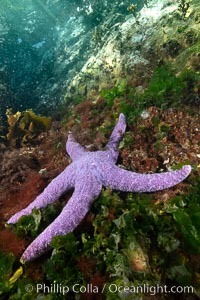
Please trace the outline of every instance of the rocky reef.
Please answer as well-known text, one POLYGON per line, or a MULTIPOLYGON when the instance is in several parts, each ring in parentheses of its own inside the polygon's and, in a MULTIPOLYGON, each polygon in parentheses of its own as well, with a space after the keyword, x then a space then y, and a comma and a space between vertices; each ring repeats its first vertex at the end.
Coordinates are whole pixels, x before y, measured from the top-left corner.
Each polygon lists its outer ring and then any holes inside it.
POLYGON ((5 108, 13 108, 14 114, 17 110, 34 109, 38 113, 52 114, 58 105, 64 102, 73 103, 86 97, 95 99, 101 90, 112 86, 118 83, 120 79, 127 76, 141 78, 139 84, 145 85, 144 78, 151 77, 154 67, 161 65, 166 62, 173 62, 177 73, 186 65, 190 68, 198 68, 199 62, 199 1, 177 1, 163 0, 157 1, 151 0, 135 3, 135 9, 129 9, 130 1, 113 1, 111 5, 108 1, 97 2, 93 1, 73 1, 65 4, 60 1, 52 1, 42 6, 38 0, 34 3, 28 2, 25 9, 22 1, 18 10, 19 3, 11 0, 6 2, 1 19, 1 35, 2 45, 0 54, 4 59, 0 66, 1 78, 1 117, 5 118, 5 108), (18 22, 17 14, 23 19, 23 23, 18 22), (9 16, 9 9, 14 13, 9 16))
POLYGON ((79 73, 73 77, 65 95, 65 98, 70 100, 71 98, 82 97, 94 98, 97 92, 119 83, 120 79, 128 76, 132 78, 140 78, 140 84, 144 84, 144 80, 150 77, 155 66, 159 66, 167 62, 172 62, 178 74, 186 65, 189 68, 198 68, 199 40, 199 7, 197 1, 191 1, 186 12, 182 11, 179 1, 175 2, 166 0, 167 1, 148 1, 148 7, 144 6, 136 15, 128 15, 125 20, 115 23, 109 30, 109 35, 104 24, 100 26, 102 29, 100 43, 101 47, 95 54, 91 55, 79 73))
POLYGON ((3 2, 0 27, 0 55, 5 59, 0 64, 0 112, 2 119, 0 123, 0 262, 0 299, 64 299, 125 299, 184 299, 197 300, 200 294, 200 214, 199 210, 200 178, 200 105, 200 36, 200 6, 198 0, 166 0, 137 2, 121 1, 48 1, 8 0, 3 2), (127 130, 119 146, 118 166, 133 172, 153 173, 170 171, 188 164, 192 166, 192 173, 185 181, 170 189, 153 193, 126 193, 104 188, 79 226, 71 233, 65 236, 58 236, 53 239, 51 245, 53 249, 31 263, 21 266, 19 259, 27 246, 55 219, 72 195, 72 190, 64 194, 53 204, 43 210, 33 210, 31 215, 22 217, 16 225, 5 229, 5 223, 11 216, 31 203, 55 177, 72 163, 64 148, 69 130, 76 140, 90 151, 103 150, 120 113, 126 116, 127 130), (154 289, 166 285, 170 292, 172 287, 179 288, 176 293, 162 293, 154 289), (50 287, 58 287, 68 287, 66 294, 49 292, 50 287), (153 289, 134 293, 134 289, 145 285, 153 289), (37 290, 37 284, 42 283, 49 288, 37 290), (14 14, 6 14, 9 10, 14 14))

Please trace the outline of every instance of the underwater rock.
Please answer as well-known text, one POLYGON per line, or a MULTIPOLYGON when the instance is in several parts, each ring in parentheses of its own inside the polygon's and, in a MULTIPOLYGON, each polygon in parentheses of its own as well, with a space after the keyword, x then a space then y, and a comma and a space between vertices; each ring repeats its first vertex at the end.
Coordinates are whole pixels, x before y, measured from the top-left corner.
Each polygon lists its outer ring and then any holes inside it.
MULTIPOLYGON (((89 5, 87 1, 79 1, 79 5, 75 2, 50 1, 42 7, 37 0, 33 17, 30 6, 20 12, 23 20, 19 27, 17 19, 12 18, 11 27, 20 29, 17 37, 14 33, 10 35, 8 26, 6 26, 6 19, 3 18, 1 31, 2 35, 2 46, 0 50, 0 56, 5 57, 4 63, 0 64, 0 70, 3 80, 3 86, 6 86, 8 97, 4 100, 0 109, 0 114, 4 115, 7 106, 17 111, 19 105, 24 109, 31 107, 37 112, 44 114, 52 114, 61 102, 71 103, 85 97, 95 99, 100 91, 115 85, 120 77, 131 76, 143 78, 150 69, 150 75, 154 67, 172 60, 177 61, 178 67, 183 68, 188 60, 189 51, 181 57, 182 53, 190 47, 197 46, 190 50, 196 52, 198 45, 198 33, 200 29, 199 14, 199 3, 190 0, 189 7, 184 7, 184 2, 177 1, 165 0, 158 0, 138 1, 137 9, 133 12, 128 9, 132 4, 127 0, 120 2, 96 1, 92 0, 89 5), (41 13, 47 14, 44 24, 40 21, 41 13), (182 17, 180 9, 187 10, 186 17, 182 17), (59 15, 60 22, 55 21, 59 15), (4 102, 8 103, 12 105, 5 105, 4 102), (32 36, 36 36, 33 42, 32 36)), ((16 13, 17 7, 13 5, 14 13, 16 13)))
POLYGON ((165 49, 166 53, 166 55, 168 55, 172 57, 173 58, 175 57, 180 53, 181 47, 180 43, 176 40, 171 40, 163 44, 163 48, 165 49))
MULTIPOLYGON (((148 69, 152 70, 156 66, 168 62, 172 60, 177 61, 179 68, 183 68, 186 64, 189 55, 188 46, 195 45, 198 41, 198 30, 200 30, 200 25, 195 25, 195 20, 189 17, 185 18, 180 17, 179 4, 178 2, 164 0, 162 1, 148 1, 148 5, 143 7, 135 16, 132 14, 128 15, 125 20, 115 24, 109 30, 109 34, 105 32, 105 28, 101 32, 101 45, 97 46, 95 51, 96 55, 92 54, 85 63, 80 72, 74 76, 66 90, 65 101, 71 101, 78 96, 85 98, 97 97, 98 93, 103 90, 116 85, 119 77, 132 76, 138 77, 145 76, 148 69), (71 87, 73 87, 73 95, 71 92, 71 87)), ((190 2, 190 15, 196 14, 198 10, 197 4, 190 2)))
POLYGON ((28 153, 23 155, 22 153, 17 150, 19 149, 14 149, 10 150, 4 151, 4 153, 0 153, 0 158, 1 162, 0 169, 0 185, 2 189, 1 191, 2 193, 2 190, 8 190, 11 192, 18 190, 21 185, 26 179, 28 175, 29 174, 34 170, 38 168, 38 163, 36 159, 35 159, 33 155, 28 153))

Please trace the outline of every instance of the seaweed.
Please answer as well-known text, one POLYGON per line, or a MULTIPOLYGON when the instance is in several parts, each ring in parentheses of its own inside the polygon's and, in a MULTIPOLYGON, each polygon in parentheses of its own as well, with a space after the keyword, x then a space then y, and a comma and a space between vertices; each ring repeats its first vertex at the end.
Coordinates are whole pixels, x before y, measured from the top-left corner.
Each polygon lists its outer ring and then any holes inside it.
POLYGON ((33 143, 35 139, 41 132, 46 131, 50 128, 51 118, 47 117, 42 117, 37 115, 31 110, 27 110, 23 112, 17 112, 13 114, 11 109, 7 109, 6 113, 9 126, 7 137, 7 140, 14 146, 18 146, 30 143, 32 142, 33 143))
POLYGON ((176 76, 171 68, 167 65, 163 65, 163 66, 156 68, 154 71, 153 77, 151 78, 147 88, 145 91, 144 98, 145 96, 147 103, 155 105, 164 109, 168 108, 170 106, 174 107, 178 107, 179 106, 181 102, 181 98, 183 91, 185 87, 185 83, 181 78, 176 76))
POLYGON ((13 266, 15 259, 14 255, 11 253, 7 255, 7 254, 0 252, 0 295, 6 293, 10 291, 11 287, 11 285, 9 281, 9 277, 11 276, 12 272, 13 266))
POLYGON ((190 3, 188 1, 184 0, 179 0, 178 10, 179 10, 183 18, 186 18, 186 13, 187 15, 188 10, 190 7, 190 3))
POLYGON ((101 97, 105 99, 108 106, 108 107, 112 107, 114 102, 114 99, 118 97, 124 96, 127 91, 127 80, 125 79, 123 79, 115 86, 110 89, 102 90, 100 93, 101 97))
POLYGON ((155 106, 162 109, 175 108, 179 107, 183 103, 198 105, 199 101, 198 91, 199 91, 199 73, 189 69, 185 69, 177 75, 175 70, 170 65, 166 64, 154 69, 152 77, 145 84, 146 88, 141 87, 142 91, 138 93, 137 87, 132 86, 123 80, 121 84, 117 85, 110 89, 101 91, 101 95, 105 101, 109 108, 117 109, 125 114, 128 120, 128 123, 137 123, 138 118, 142 116, 142 112, 146 110, 150 106, 155 106))

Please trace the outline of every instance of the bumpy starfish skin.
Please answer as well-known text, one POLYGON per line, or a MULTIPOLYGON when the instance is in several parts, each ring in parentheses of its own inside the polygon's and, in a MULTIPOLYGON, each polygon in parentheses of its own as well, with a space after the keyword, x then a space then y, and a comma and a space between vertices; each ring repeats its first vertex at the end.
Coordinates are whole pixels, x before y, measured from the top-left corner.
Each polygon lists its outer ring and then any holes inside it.
POLYGON ((31 243, 22 255, 22 261, 26 262, 34 259, 46 251, 50 247, 50 243, 53 237, 57 235, 63 235, 74 230, 84 217, 89 210, 91 204, 99 195, 103 186, 123 191, 138 192, 151 192, 160 190, 174 186, 185 179, 191 171, 191 166, 185 166, 180 170, 156 174, 140 174, 125 170, 120 168, 115 165, 118 157, 118 153, 117 148, 119 143, 126 128, 125 116, 120 114, 118 122, 115 127, 106 146, 107 150, 103 151, 88 152, 80 144, 76 142, 71 133, 69 134, 66 146, 67 151, 73 161, 68 167, 47 186, 44 190, 29 206, 17 213, 9 219, 7 223, 16 223, 21 216, 31 214, 33 208, 39 209, 44 207, 53 202, 69 189, 74 188, 74 193, 58 217, 31 243))

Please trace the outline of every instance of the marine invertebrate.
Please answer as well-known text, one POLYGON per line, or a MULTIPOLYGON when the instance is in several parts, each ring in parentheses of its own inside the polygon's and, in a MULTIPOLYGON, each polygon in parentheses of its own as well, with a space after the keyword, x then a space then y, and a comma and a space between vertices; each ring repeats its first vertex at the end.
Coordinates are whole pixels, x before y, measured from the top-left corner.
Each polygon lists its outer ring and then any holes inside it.
POLYGON ((71 133, 69 133, 67 142, 66 149, 73 161, 61 174, 57 176, 33 202, 29 206, 17 213, 9 219, 7 223, 16 223, 21 216, 30 214, 33 208, 43 208, 54 201, 70 188, 74 187, 74 193, 58 217, 32 242, 22 255, 22 261, 28 261, 33 259, 40 255, 49 248, 52 238, 57 235, 63 235, 74 230, 84 217, 89 210, 92 202, 97 198, 101 191, 102 186, 109 187, 123 191, 146 192, 151 192, 160 190, 174 186, 186 178, 191 171, 191 166, 185 166, 180 170, 156 174, 140 174, 122 169, 115 165, 118 157, 118 153, 117 148, 119 143, 126 128, 125 116, 120 114, 118 122, 115 127, 106 146, 107 150, 103 151, 87 152, 86 149, 76 142, 71 133))

